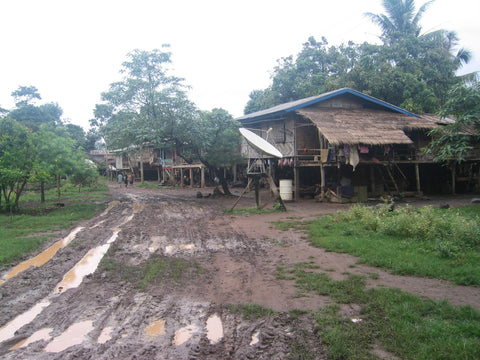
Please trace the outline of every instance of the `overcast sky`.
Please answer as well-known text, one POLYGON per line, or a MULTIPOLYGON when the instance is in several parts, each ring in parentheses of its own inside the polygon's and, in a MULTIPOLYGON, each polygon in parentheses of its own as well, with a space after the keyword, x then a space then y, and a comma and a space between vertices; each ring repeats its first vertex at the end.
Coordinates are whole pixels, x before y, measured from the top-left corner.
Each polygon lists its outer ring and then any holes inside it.
MULTIPOLYGON (((252 90, 266 88, 270 83, 270 75, 278 59, 298 53, 309 36, 319 39, 324 35, 331 45, 349 41, 378 43, 379 29, 364 16, 365 12, 382 13, 381 0, 289 0, 244 0, 240 1, 218 0, 137 0, 133 1, 115 0, 0 0, 0 28, 2 54, 0 58, 0 107, 10 109, 14 106, 11 92, 21 86, 36 86, 42 97, 41 103, 57 102, 64 111, 64 118, 88 129, 88 120, 92 118, 94 105, 100 102, 100 93, 109 89, 109 84, 121 79, 119 71, 128 53, 135 49, 151 50, 170 43, 175 75, 185 78, 185 83, 191 86, 190 97, 202 111, 222 107, 236 117, 241 116, 252 90)), ((457 31, 461 45, 474 53, 473 61, 462 72, 480 71, 480 23, 478 19, 480 4, 479 0, 437 0, 425 14, 421 23, 424 32, 442 29, 457 31)), ((417 0, 417 6, 424 3, 417 0)))

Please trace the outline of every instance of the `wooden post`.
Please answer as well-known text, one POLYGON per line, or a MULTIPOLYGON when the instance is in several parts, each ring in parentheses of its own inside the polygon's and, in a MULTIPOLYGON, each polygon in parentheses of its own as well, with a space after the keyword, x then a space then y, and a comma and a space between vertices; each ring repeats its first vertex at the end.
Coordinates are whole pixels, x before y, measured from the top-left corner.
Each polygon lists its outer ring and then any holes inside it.
POLYGON ((184 176, 183 173, 183 168, 180 168, 180 184, 183 188, 184 184, 183 177, 184 176))
POLYGON ((235 184, 237 181, 237 164, 233 164, 233 183, 235 184))
POLYGON ((160 165, 157 169, 157 180, 160 184, 161 178, 160 165))
POLYGON ((371 187, 371 191, 374 197, 375 195, 376 197, 375 191, 376 187, 375 178, 375 165, 371 165, 370 168, 370 173, 371 187))
POLYGON ((417 163, 415 163, 415 170, 416 182, 416 186, 417 194, 421 194, 421 188, 420 177, 419 164, 417 163))
POLYGON ((260 178, 259 176, 255 176, 254 178, 255 196, 256 204, 257 208, 260 208, 261 205, 260 200, 260 178))
POLYGON ((323 163, 322 163, 320 167, 321 177, 321 200, 324 200, 325 196, 325 171, 323 163))
POLYGON ((201 188, 205 188, 205 169, 203 165, 201 168, 201 188))
POLYGON ((191 167, 189 171, 190 181, 190 187, 193 188, 193 170, 191 167))

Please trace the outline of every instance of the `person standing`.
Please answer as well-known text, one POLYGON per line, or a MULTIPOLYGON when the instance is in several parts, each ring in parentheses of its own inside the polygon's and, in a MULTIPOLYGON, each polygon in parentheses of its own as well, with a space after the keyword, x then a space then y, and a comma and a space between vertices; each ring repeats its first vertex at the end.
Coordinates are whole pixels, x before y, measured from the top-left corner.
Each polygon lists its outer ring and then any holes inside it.
POLYGON ((125 186, 127 189, 128 185, 128 176, 129 175, 125 174, 124 181, 125 186))
POLYGON ((129 176, 129 181, 131 186, 133 186, 134 179, 134 175, 132 172, 129 176))
POLYGON ((122 173, 119 173, 117 176, 117 182, 121 188, 121 184, 123 183, 123 177, 122 173))

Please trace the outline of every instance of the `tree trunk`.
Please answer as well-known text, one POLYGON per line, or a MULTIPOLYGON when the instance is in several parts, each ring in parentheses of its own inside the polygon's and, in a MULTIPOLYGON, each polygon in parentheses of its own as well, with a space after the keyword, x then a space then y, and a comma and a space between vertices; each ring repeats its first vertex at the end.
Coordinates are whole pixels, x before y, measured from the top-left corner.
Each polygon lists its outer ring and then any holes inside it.
POLYGON ((221 169, 216 169, 216 173, 220 180, 220 183, 222 187, 223 191, 225 195, 231 195, 231 193, 229 189, 228 184, 224 175, 224 171, 221 169))
POLYGON ((140 149, 140 166, 141 184, 145 183, 144 182, 144 176, 143 159, 143 146, 141 146, 140 149))
POLYGON ((56 175, 57 192, 57 201, 60 202, 61 195, 60 184, 60 175, 56 175))
POLYGON ((41 203, 44 203, 45 201, 45 184, 43 181, 40 183, 41 189, 41 203))

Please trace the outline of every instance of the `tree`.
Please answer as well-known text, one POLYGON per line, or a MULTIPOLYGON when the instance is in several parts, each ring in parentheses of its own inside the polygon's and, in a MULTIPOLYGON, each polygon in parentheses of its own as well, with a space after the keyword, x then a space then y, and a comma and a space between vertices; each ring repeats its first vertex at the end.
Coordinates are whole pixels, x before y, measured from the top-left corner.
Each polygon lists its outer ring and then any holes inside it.
MULTIPOLYGON (((95 116, 109 148, 131 151, 138 151, 141 156, 143 152, 143 147, 146 142, 164 146, 169 142, 174 141, 175 133, 175 124, 180 121, 181 117, 188 116, 195 107, 187 98, 182 83, 183 79, 168 75, 169 70, 168 66, 171 62, 171 53, 156 49, 150 52, 146 51, 136 50, 127 55, 129 60, 123 63, 121 73, 125 75, 121 81, 111 84, 109 90, 101 95, 104 103, 96 105, 95 116)), ((143 167, 141 167, 141 180, 143 183, 143 167)))
POLYGON ((365 15, 381 28, 383 41, 387 44, 398 40, 407 36, 419 37, 421 31, 420 20, 426 10, 435 0, 426 1, 415 13, 416 8, 414 0, 383 0, 382 4, 387 14, 375 14, 368 12, 365 15))
POLYGON ((19 86, 17 90, 14 91, 10 94, 14 97, 15 103, 15 105, 20 108, 21 107, 28 105, 30 105, 35 102, 36 99, 40 100, 41 98, 37 88, 34 86, 19 86))
POLYGON ((211 173, 216 175, 219 179, 225 194, 230 194, 226 180, 222 169, 242 160, 239 150, 241 143, 241 138, 238 130, 239 124, 225 109, 213 109, 212 111, 201 112, 198 118, 184 124, 188 127, 188 131, 179 131, 177 147, 178 153, 189 163, 196 161, 200 161, 209 169, 211 173))
POLYGON ((0 187, 1 191, 0 198, 0 205, 1 203, 2 195, 5 202, 2 207, 9 212, 17 212, 19 205, 19 201, 26 184, 34 180, 34 176, 35 160, 34 155, 36 152, 32 139, 31 131, 14 120, 10 119, 0 119, 0 187))
POLYGON ((448 161, 460 162, 464 161, 469 155, 472 150, 479 144, 480 136, 480 83, 477 82, 471 86, 459 85, 453 88, 449 93, 448 100, 439 113, 440 116, 445 118, 450 117, 456 119, 451 124, 433 129, 430 133, 432 140, 428 147, 425 149, 427 153, 433 154, 436 161, 443 162, 450 162, 448 161))

